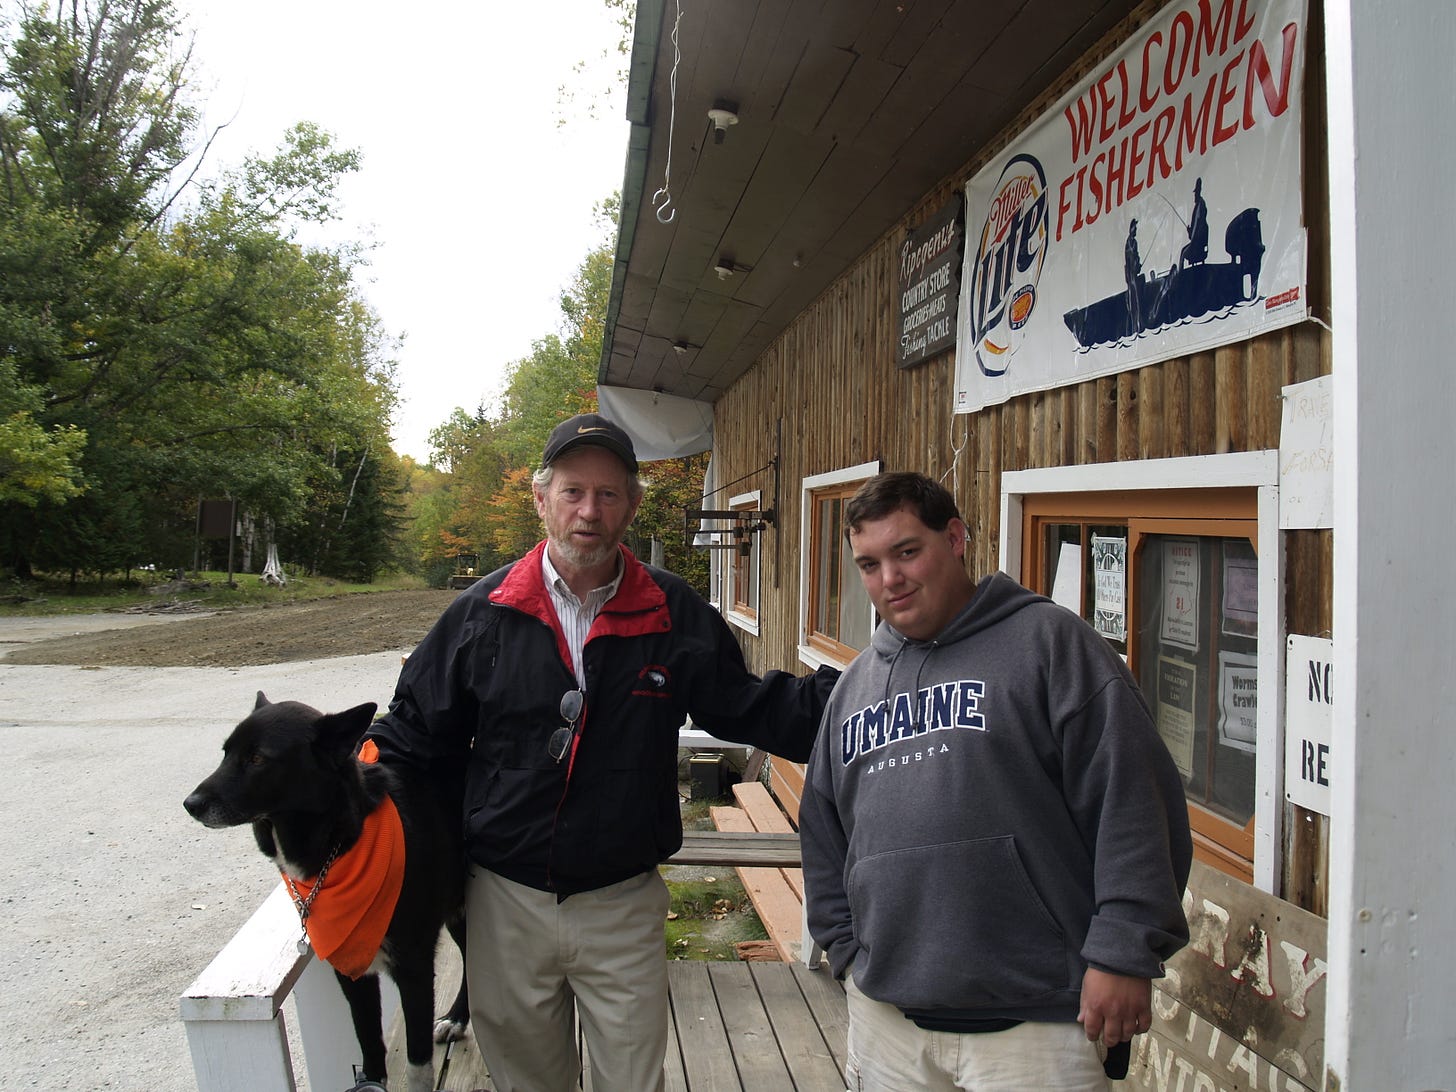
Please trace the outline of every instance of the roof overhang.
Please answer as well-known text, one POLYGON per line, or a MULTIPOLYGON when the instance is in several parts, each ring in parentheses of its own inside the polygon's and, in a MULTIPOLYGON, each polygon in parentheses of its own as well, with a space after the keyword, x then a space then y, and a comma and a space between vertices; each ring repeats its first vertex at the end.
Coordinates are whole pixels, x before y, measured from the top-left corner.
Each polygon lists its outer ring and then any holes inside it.
POLYGON ((627 114, 631 125, 618 241, 599 382, 714 402, 830 283, 926 195, 963 166, 1137 4, 1128 0, 698 0, 679 6, 680 0, 638 0, 630 71, 627 114), (730 107, 738 119, 716 143, 709 109, 730 107))

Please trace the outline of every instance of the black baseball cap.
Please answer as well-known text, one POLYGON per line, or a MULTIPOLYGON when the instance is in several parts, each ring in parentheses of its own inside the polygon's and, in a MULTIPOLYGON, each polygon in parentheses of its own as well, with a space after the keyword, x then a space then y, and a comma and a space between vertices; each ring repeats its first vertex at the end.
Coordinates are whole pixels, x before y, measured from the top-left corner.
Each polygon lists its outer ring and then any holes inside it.
POLYGON ((567 419, 553 429, 543 451, 542 466, 548 466, 561 456, 584 445, 594 445, 606 448, 623 462, 631 473, 637 473, 638 465, 632 441, 628 434, 616 424, 597 414, 583 414, 567 419))

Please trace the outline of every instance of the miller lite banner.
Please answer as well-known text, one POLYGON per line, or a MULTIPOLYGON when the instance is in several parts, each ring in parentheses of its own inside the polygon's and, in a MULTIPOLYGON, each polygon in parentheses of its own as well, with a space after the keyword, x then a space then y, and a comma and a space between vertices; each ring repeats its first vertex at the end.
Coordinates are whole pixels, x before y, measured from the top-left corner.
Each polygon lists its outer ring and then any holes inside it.
POLYGON ((965 252, 957 345, 956 412, 972 412, 1024 393, 1067 385, 1230 343, 1303 320, 1307 316, 1306 243, 1301 200, 1302 87, 1307 19, 1304 0, 1178 0, 1135 31, 1129 40, 966 185, 965 252))

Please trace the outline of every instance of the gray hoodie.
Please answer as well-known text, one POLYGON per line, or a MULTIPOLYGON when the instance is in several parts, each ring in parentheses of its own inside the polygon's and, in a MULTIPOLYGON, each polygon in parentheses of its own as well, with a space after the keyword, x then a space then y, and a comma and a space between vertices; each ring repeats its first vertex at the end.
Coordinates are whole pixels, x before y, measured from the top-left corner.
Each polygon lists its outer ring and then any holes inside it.
POLYGON ((909 1011, 988 1019, 1075 1020, 1086 966, 1152 979, 1189 938, 1180 900, 1190 867, 1191 845, 1182 781, 1123 662, 1102 638, 1073 613, 996 572, 980 582, 971 601, 935 640, 910 641, 884 622, 833 690, 809 765, 800 813, 808 925, 841 978, 852 963, 856 985, 867 995, 909 1011))

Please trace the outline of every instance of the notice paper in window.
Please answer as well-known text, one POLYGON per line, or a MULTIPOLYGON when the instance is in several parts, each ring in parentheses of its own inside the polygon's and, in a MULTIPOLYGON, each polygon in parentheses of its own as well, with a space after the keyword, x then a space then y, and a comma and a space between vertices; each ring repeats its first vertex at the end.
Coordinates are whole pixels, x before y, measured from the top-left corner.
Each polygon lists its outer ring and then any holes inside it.
POLYGON ((1257 682, 1256 659, 1251 656, 1222 651, 1219 655, 1220 696, 1219 744, 1247 752, 1255 752, 1257 735, 1257 682))
POLYGON ((1127 539, 1122 537, 1104 537, 1093 534, 1091 541, 1095 587, 1094 596, 1094 628, 1102 637, 1122 642, 1126 637, 1126 565, 1127 539))
POLYGON ((1163 607, 1160 637, 1163 642, 1194 651, 1199 648, 1199 587, 1200 583, 1199 542, 1191 539, 1168 539, 1163 542, 1163 607))
POLYGON ((1226 540, 1223 545, 1223 571, 1222 632, 1229 636, 1256 637, 1258 629, 1258 561, 1253 549, 1245 540, 1226 540))
POLYGON ((1051 594, 1053 601, 1075 612, 1080 616, 1082 611, 1081 590, 1081 546, 1076 542, 1062 542, 1060 548, 1051 594))
POLYGON ((1193 708, 1196 678, 1196 669, 1194 665, 1166 657, 1160 657, 1158 668, 1157 697, 1157 729, 1185 781, 1193 777, 1193 748, 1195 721, 1193 708))

